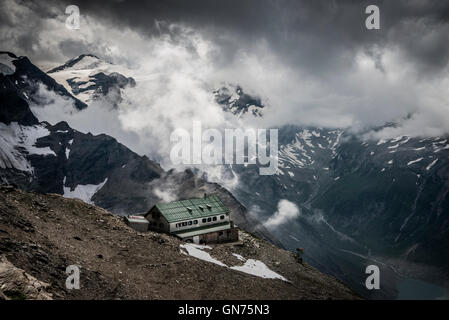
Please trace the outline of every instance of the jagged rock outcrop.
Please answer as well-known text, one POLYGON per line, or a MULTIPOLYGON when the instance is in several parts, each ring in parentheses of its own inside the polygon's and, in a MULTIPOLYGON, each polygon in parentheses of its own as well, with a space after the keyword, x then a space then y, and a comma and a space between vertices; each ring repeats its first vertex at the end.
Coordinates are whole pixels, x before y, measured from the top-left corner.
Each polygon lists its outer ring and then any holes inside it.
POLYGON ((41 103, 43 98, 38 94, 39 86, 43 86, 48 90, 63 98, 72 102, 76 109, 82 110, 87 107, 87 105, 70 94, 65 88, 46 73, 33 64, 31 62, 27 57, 23 56, 18 57, 11 53, 7 52, 0 52, 0 54, 6 54, 13 58, 12 63, 15 68, 14 73, 4 75, 4 78, 0 79, 0 87, 4 87, 4 82, 8 80, 15 85, 16 90, 18 90, 23 97, 32 102, 37 104, 41 103))
POLYGON ((38 280, 23 270, 15 266, 7 260, 5 256, 0 256, 0 299, 9 300, 52 300, 52 295, 46 291, 50 284, 38 280))
POLYGON ((259 117, 263 116, 262 109, 265 107, 262 103, 260 98, 249 94, 245 93, 241 87, 237 85, 228 85, 220 88, 214 91, 213 92, 216 102, 221 106, 223 110, 235 114, 233 115, 241 116, 247 113, 249 113, 254 116, 259 117))

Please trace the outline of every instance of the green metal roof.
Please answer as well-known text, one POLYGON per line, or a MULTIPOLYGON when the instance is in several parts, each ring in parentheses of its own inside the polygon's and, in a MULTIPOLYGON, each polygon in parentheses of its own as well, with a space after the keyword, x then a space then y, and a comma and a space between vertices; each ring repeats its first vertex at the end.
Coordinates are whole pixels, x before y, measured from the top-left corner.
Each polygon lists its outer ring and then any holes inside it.
POLYGON ((217 195, 204 198, 183 200, 174 202, 166 203, 160 203, 156 205, 157 208, 166 219, 169 223, 177 221, 182 221, 192 219, 196 219, 210 216, 215 215, 226 214, 230 212, 217 195))

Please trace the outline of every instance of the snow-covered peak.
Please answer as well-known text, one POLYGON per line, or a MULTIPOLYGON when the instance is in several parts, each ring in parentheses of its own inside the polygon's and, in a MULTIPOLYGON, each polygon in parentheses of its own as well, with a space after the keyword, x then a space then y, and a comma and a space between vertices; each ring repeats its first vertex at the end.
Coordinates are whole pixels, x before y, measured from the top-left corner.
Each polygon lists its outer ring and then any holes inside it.
POLYGON ((40 124, 31 126, 23 126, 15 122, 8 125, 0 122, 0 168, 4 169, 8 168, 26 172, 33 173, 33 169, 28 159, 29 155, 50 156, 56 156, 55 152, 48 147, 36 146, 38 139, 48 136, 50 133, 44 124, 40 124))
POLYGON ((74 70, 81 70, 92 69, 100 67, 100 66, 105 64, 107 63, 101 60, 97 57, 93 55, 79 55, 75 60, 71 67, 74 70))
POLYGON ((125 67, 113 64, 103 60, 96 56, 91 54, 83 54, 68 61, 64 64, 48 71, 49 75, 62 85, 73 95, 83 102, 87 103, 95 99, 100 96, 107 94, 110 87, 118 85, 121 88, 129 84, 134 85, 134 80, 128 77, 132 74, 131 70, 125 67))

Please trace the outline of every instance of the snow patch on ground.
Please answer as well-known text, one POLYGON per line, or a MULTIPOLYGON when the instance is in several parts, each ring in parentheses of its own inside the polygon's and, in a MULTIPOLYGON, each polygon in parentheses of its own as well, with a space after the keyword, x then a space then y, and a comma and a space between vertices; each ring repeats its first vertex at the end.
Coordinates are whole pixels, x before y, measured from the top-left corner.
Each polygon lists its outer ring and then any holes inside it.
POLYGON ((438 160, 438 158, 436 159, 427 166, 426 169, 427 171, 431 169, 436 163, 438 160))
POLYGON ((238 260, 246 262, 241 266, 237 266, 229 267, 220 261, 210 256, 211 255, 203 250, 209 249, 210 251, 211 247, 210 246, 194 244, 190 243, 180 244, 181 253, 190 255, 201 260, 216 264, 223 267, 242 272, 252 275, 267 279, 279 279, 285 281, 289 281, 282 276, 271 270, 262 262, 258 260, 250 259, 246 259, 242 256, 238 254, 234 253, 233 254, 238 260))
POLYGON ((91 199, 94 195, 97 192, 103 187, 106 182, 107 182, 108 178, 107 178, 101 183, 97 185, 90 184, 84 185, 77 185, 74 190, 71 190, 71 188, 65 186, 65 182, 66 178, 64 178, 63 184, 63 188, 64 192, 63 196, 67 198, 77 198, 82 200, 87 203, 92 203, 91 199))
POLYGON ((298 239, 292 235, 290 233, 289 237, 298 242, 300 242, 299 239, 298 239))
POLYGON ((310 148, 314 148, 314 146, 311 142, 311 139, 312 135, 309 131, 308 129, 303 129, 302 132, 297 133, 297 136, 303 140, 310 148))
POLYGON ((237 266, 231 267, 231 269, 254 275, 263 278, 275 279, 279 279, 284 281, 288 281, 287 279, 271 270, 262 262, 258 260, 250 259, 248 259, 243 266, 237 266))
POLYGON ((186 250, 188 255, 192 256, 201 260, 209 262, 225 267, 227 267, 227 266, 218 260, 211 257, 210 254, 204 251, 206 249, 210 249, 212 248, 208 246, 195 244, 187 243, 188 244, 184 244, 180 245, 181 248, 186 250))
POLYGON ((43 125, 26 126, 22 126, 14 122, 9 125, 0 122, 0 168, 14 168, 21 171, 32 173, 33 169, 31 165, 27 159, 27 155, 33 154, 45 156, 51 155, 56 156, 56 154, 48 147, 36 147, 37 140, 50 134, 50 133, 43 125))
POLYGON ((55 152, 48 147, 36 147, 35 145, 38 139, 49 135, 50 131, 41 125, 29 126, 22 126, 15 123, 10 124, 18 134, 20 139, 19 144, 27 150, 29 154, 43 155, 44 156, 48 155, 52 155, 56 156, 55 152))
POLYGON ((246 259, 242 256, 238 254, 234 253, 231 254, 241 261, 246 261, 246 259))
MULTIPOLYGON (((434 151, 434 153, 437 153, 441 151, 441 150, 445 150, 449 149, 449 144, 448 144, 443 147, 436 148, 434 151)), ((434 147, 436 147, 435 144, 434 147)))
POLYGON ((17 59, 11 57, 7 54, 6 53, 2 53, 1 55, 0 53, 0 73, 7 75, 13 74, 15 72, 16 68, 12 62, 13 61, 17 59))
POLYGON ((408 166, 415 163, 420 162, 422 159, 423 161, 423 158, 419 158, 419 159, 414 160, 407 163, 407 167, 408 166))
POLYGON ((0 167, 4 169, 9 168, 14 168, 18 170, 27 172, 32 173, 33 169, 31 165, 25 157, 17 148, 18 136, 17 138, 15 131, 11 127, 4 124, 0 122, 0 167))

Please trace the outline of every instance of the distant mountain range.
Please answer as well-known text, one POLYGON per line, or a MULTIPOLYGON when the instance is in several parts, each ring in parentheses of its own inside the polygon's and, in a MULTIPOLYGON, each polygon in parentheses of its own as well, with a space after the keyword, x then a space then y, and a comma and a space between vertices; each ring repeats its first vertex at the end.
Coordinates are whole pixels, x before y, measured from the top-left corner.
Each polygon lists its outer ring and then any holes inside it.
POLYGON ((449 267, 449 255, 447 249, 449 245, 449 142, 448 136, 436 137, 416 137, 400 136, 395 138, 375 141, 362 139, 362 133, 358 136, 340 129, 306 128, 287 126, 280 130, 279 170, 275 176, 258 176, 256 167, 233 168, 240 182, 233 194, 248 208, 257 206, 260 219, 268 218, 276 209, 275 205, 283 198, 298 204, 301 215, 273 232, 288 249, 303 246, 307 248, 305 255, 311 263, 323 270, 336 275, 365 295, 379 296, 378 292, 370 292, 364 288, 364 266, 371 264, 383 266, 387 275, 395 279, 385 283, 388 292, 380 293, 388 297, 395 296, 397 284, 405 277, 423 278, 429 281, 448 279, 449 267))

